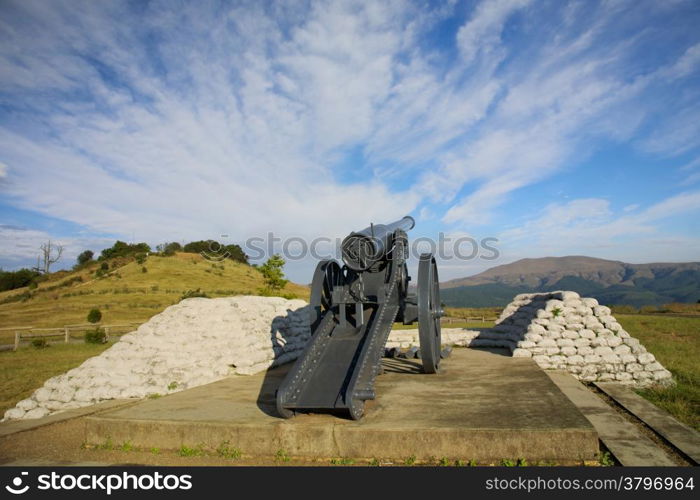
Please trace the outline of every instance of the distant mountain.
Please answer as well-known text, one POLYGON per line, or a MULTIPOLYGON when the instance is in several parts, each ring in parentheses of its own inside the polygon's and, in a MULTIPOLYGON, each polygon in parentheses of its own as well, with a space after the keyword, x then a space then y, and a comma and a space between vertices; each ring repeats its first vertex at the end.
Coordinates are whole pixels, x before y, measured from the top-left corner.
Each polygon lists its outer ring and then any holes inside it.
POLYGON ((672 302, 697 302, 700 298, 700 262, 636 264, 579 256, 524 259, 505 265, 498 266, 471 277, 451 280, 441 284, 441 300, 450 306, 461 307, 504 306, 518 293, 564 289, 576 291, 585 296, 591 296, 606 304, 657 305, 672 302))

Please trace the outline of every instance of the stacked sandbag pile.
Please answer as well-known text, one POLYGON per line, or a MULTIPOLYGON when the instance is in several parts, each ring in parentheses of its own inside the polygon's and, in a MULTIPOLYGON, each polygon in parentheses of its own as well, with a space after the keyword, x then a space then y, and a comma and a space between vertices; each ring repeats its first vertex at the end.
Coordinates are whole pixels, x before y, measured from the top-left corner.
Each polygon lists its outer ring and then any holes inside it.
POLYGON ((135 331, 124 335, 118 342, 98 356, 92 357, 76 368, 50 379, 30 396, 5 413, 5 419, 39 418, 59 411, 86 406, 108 399, 136 398, 169 393, 209 383, 233 374, 252 374, 295 359, 300 353, 310 336, 308 308, 303 300, 288 300, 276 297, 240 296, 214 299, 198 298, 186 299, 155 316, 135 331))
POLYGON ((503 311, 492 330, 481 334, 471 342, 470 347, 488 346, 510 347, 513 357, 531 357, 541 368, 566 370, 582 381, 614 381, 631 385, 673 384, 672 376, 639 341, 626 332, 612 315, 609 308, 598 304, 598 300, 591 298, 581 298, 576 292, 566 291, 519 294, 503 311))
MULTIPOLYGON (((444 346, 449 346, 468 347, 473 340, 481 335, 482 332, 477 330, 470 330, 462 328, 441 328, 441 344, 444 346)), ((403 349, 420 346, 419 331, 416 327, 412 329, 396 330, 391 330, 386 346, 387 349, 396 348, 403 349)))

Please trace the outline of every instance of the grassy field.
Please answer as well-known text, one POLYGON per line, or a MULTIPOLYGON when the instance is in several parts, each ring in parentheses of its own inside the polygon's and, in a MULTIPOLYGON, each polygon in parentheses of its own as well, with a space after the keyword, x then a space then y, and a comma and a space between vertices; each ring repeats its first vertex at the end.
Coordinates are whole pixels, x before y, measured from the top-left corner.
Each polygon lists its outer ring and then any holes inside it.
MULTIPOLYGON (((214 263, 207 261, 197 254, 182 253, 171 257, 150 256, 142 266, 132 261, 114 270, 110 269, 109 275, 96 279, 93 272, 99 267, 97 263, 81 271, 69 273, 59 273, 51 279, 42 283, 33 291, 26 288, 0 293, 0 328, 23 326, 46 327, 60 327, 67 324, 85 323, 88 311, 92 308, 99 308, 103 314, 102 323, 143 322, 178 301, 187 290, 199 289, 211 297, 247 294, 258 294, 263 287, 262 275, 254 268, 240 263, 229 261, 214 263), (24 294, 31 294, 31 298, 18 301, 11 300, 24 294)), ((309 292, 307 287, 289 283, 279 294, 308 300, 309 292)), ((0 334, 0 343, 12 343, 12 332, 0 334)))
MULTIPOLYGON (((501 315, 502 308, 498 307, 478 308, 465 308, 445 307, 444 309, 446 317, 451 318, 468 318, 472 319, 475 318, 496 319, 501 315)), ((490 322, 486 321, 492 325, 493 321, 490 322)))
POLYGON ((36 389, 42 386, 47 379, 65 372, 79 365, 88 358, 99 354, 112 344, 58 344, 42 349, 38 349, 31 347, 24 347, 15 352, 11 351, 0 352, 0 416, 19 401, 29 396, 36 389))
POLYGON ((700 318, 684 317, 666 317, 662 315, 627 315, 619 314, 615 316, 623 327, 634 337, 638 338, 647 349, 656 356, 660 363, 673 373, 677 386, 666 389, 649 389, 638 391, 642 396, 674 415, 678 419, 700 431, 700 318))
POLYGON ((666 315, 696 316, 700 318, 700 303, 669 303, 659 306, 643 306, 638 308, 627 305, 614 305, 610 307, 614 315, 621 314, 666 315))

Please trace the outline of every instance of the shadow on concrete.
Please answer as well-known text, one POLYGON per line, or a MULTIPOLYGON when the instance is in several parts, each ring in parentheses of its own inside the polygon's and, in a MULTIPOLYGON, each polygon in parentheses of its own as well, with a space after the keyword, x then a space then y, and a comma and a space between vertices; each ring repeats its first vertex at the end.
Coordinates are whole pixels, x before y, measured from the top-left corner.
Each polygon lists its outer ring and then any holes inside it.
POLYGON ((484 352, 488 352, 497 355, 508 357, 512 357, 511 351, 507 348, 499 347, 472 347, 471 349, 484 352))
POLYGON ((382 358, 382 366, 385 373, 419 374, 424 375, 422 364, 419 359, 391 358, 382 358))
MULTIPOLYGON (((289 351, 285 351, 285 347, 291 340, 291 336, 286 327, 289 323, 289 314, 296 311, 288 310, 288 316, 276 316, 271 323, 270 328, 270 341, 272 345, 275 356, 273 363, 266 371, 260 389, 256 402, 259 409, 267 415, 275 417, 282 418, 276 408, 276 393, 277 389, 282 383, 287 373, 292 366, 295 360, 289 359, 289 351)), ((297 355, 301 354, 302 350, 298 350, 297 355)))

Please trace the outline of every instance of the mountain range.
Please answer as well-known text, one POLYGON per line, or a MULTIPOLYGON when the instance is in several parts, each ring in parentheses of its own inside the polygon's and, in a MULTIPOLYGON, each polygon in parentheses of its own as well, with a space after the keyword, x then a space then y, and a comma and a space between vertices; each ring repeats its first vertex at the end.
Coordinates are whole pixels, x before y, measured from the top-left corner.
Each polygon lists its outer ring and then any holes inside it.
POLYGON ((593 297, 605 304, 626 304, 634 306, 657 305, 674 302, 696 302, 700 300, 700 262, 635 264, 581 256, 524 259, 508 264, 494 267, 474 276, 456 279, 441 283, 441 299, 446 305, 456 307, 505 306, 517 293, 558 290, 575 290, 583 296, 593 297))

